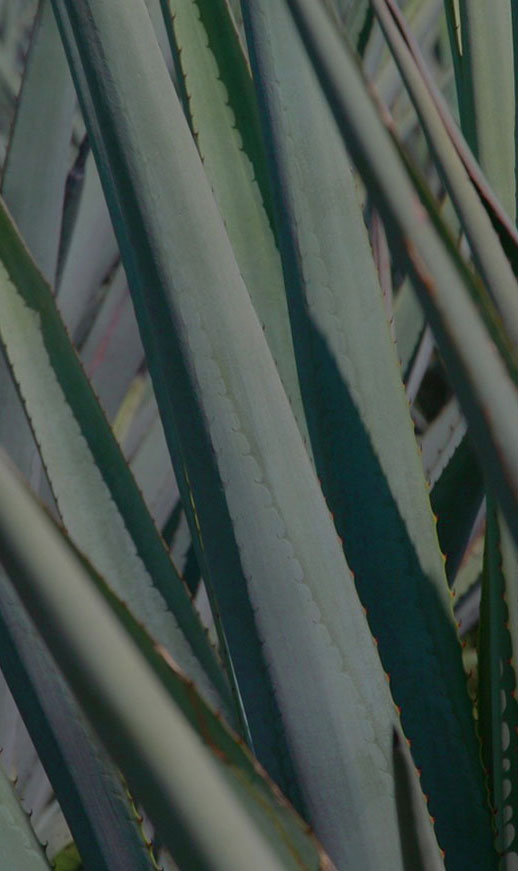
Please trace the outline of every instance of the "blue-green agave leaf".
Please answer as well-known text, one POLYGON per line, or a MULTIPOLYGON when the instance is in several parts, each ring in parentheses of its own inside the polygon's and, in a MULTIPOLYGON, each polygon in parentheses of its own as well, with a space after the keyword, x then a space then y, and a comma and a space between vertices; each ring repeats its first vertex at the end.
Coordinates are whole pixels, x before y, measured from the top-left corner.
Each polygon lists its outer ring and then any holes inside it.
POLYGON ((151 871, 156 866, 148 848, 121 776, 96 739, 63 678, 43 643, 16 592, 2 572, 0 580, 0 663, 15 700, 50 780, 86 866, 104 871, 151 871))
POLYGON ((518 575, 518 554, 493 499, 488 499, 487 519, 478 646, 479 660, 478 721, 482 744, 482 756, 486 768, 494 814, 495 835, 498 852, 503 856, 518 851, 518 828, 517 824, 518 806, 517 771, 518 761, 518 701, 516 697, 516 643, 515 625, 516 606, 514 602, 518 575))
POLYGON ((123 267, 119 264, 113 276, 105 296, 81 349, 81 359, 87 375, 109 419, 113 420, 138 370, 142 364, 144 356, 123 267))
POLYGON ((410 280, 406 277, 395 298, 394 305, 394 320, 397 351, 401 366, 402 374, 404 381, 408 377, 410 366, 425 327, 425 320, 423 311, 410 280))
MULTIPOLYGON (((21 231, 30 250, 39 267, 50 283, 54 282, 59 245, 65 182, 68 170, 73 111, 76 101, 73 85, 50 3, 44 0, 39 5, 9 141, 1 182, 2 194, 21 231)), ((0 443, 38 491, 45 492, 45 478, 34 440, 4 358, 0 362, 1 396, 0 443)))
POLYGON ((191 530, 205 583, 215 589, 256 752, 282 787, 293 792, 280 751, 284 739, 312 822, 333 858, 345 867, 400 869, 401 859, 391 768, 393 706, 386 681, 327 508, 242 278, 194 143, 140 2, 118 2, 109 9, 99 0, 78 4, 55 2, 117 233, 184 505, 191 505, 191 530), (377 840, 368 836, 365 806, 384 834, 377 840))
POLYGON ((462 97, 459 101, 462 128, 472 149, 512 222, 516 216, 516 189, 515 166, 516 155, 515 100, 515 60, 513 46, 513 2, 493 4, 490 0, 478 0, 477 4, 465 0, 459 0, 459 20, 460 28, 462 76, 461 83, 462 97))
POLYGON ((82 559, 9 468, 0 459, 0 555, 9 575, 94 726, 154 823, 159 837, 182 867, 210 871, 239 871, 246 869, 331 871, 333 867, 305 826, 263 778, 259 769, 198 695, 193 685, 165 664, 161 646, 150 640, 82 559))
POLYGON ((500 501, 512 534, 518 540, 518 445, 515 438, 518 412, 516 385, 518 381, 517 361, 487 292, 465 267, 439 217, 423 183, 385 128, 365 90, 360 74, 321 10, 309 0, 286 0, 294 10, 344 138, 386 221, 393 229, 419 289, 420 297, 472 432, 474 444, 488 473, 491 485, 500 495, 500 501))
POLYGON ((273 218, 270 189, 255 97, 250 73, 225 0, 164 0, 164 12, 172 24, 173 49, 185 86, 188 115, 205 171, 222 215, 236 259, 260 321, 305 442, 309 441, 300 395, 288 315, 281 260, 272 227, 273 218))
POLYGON ((288 10, 282 5, 254 0, 242 3, 251 57, 260 95, 277 189, 281 192, 279 232, 300 382, 317 471, 371 628, 409 739, 436 824, 440 844, 448 851, 455 840, 470 844, 476 818, 488 820, 471 709, 453 617, 452 607, 421 462, 362 215, 346 152, 288 10), (470 823, 466 815, 466 797, 475 796, 470 823), (454 773, 450 762, 453 757, 463 760, 454 773))
POLYGON ((83 338, 83 319, 91 315, 101 284, 116 265, 119 255, 108 211, 91 150, 86 156, 83 170, 84 176, 77 197, 73 227, 68 243, 64 242, 57 285, 57 294, 59 309, 70 335, 76 343, 83 338))
POLYGON ((4 772, 0 768, 0 853, 4 867, 15 870, 22 869, 26 871, 49 871, 50 865, 32 830, 28 816, 22 808, 12 786, 4 772))
POLYGON ((393 750, 398 817, 402 846, 404 871, 443 871, 444 865, 437 843, 430 838, 429 813, 419 784, 414 775, 414 763, 410 752, 396 731, 394 734, 393 750))
MULTIPOLYGON (((518 284, 487 212, 441 116, 441 112, 437 104, 441 99, 439 95, 430 93, 429 81, 423 75, 424 63, 420 62, 419 49, 415 44, 409 45, 411 37, 400 12, 392 0, 372 0, 377 15, 416 110, 436 164, 454 204, 469 241, 472 253, 486 286, 494 298, 503 316, 506 328, 514 343, 518 346, 518 284)), ((495 184, 499 181, 498 167, 482 164, 495 184)), ((509 190, 510 179, 501 180, 499 187, 509 190)), ((493 147, 492 152, 498 151, 501 142, 499 130, 497 148, 493 147)), ((514 155, 513 151, 512 177, 514 183, 514 155)), ((514 192, 511 185, 511 199, 514 204, 514 192)), ((504 155, 501 159, 504 168, 504 155)))
POLYGON ((75 542, 100 570, 104 570, 143 621, 151 623, 159 639, 216 703, 218 698, 231 717, 231 704, 224 676, 194 611, 188 595, 171 562, 105 417, 81 367, 59 315, 50 289, 28 254, 5 208, 0 205, 0 289, 2 308, 0 339, 38 442, 64 524, 75 542))
MULTIPOLYGON (((467 417, 482 460, 491 475, 492 484, 505 494, 506 515, 516 535, 516 476, 518 469, 515 432, 517 424, 518 400, 515 384, 514 358, 491 313, 491 305, 481 287, 473 282, 458 260, 453 248, 444 245, 445 236, 437 217, 431 222, 407 174, 406 168, 365 93, 365 88, 357 71, 317 4, 299 0, 288 0, 315 64, 320 79, 334 110, 343 135, 387 222, 398 236, 420 290, 420 295, 467 417), (493 332, 498 338, 499 353, 494 349, 493 332)), ((479 793, 479 819, 487 822, 475 829, 483 834, 485 859, 477 849, 472 861, 479 867, 495 866, 495 856, 490 843, 489 822, 479 793)), ((457 836, 452 831, 448 844, 442 843, 449 862, 465 863, 465 853, 459 852, 457 836)), ((468 826, 466 848, 471 847, 474 828, 468 826)))
MULTIPOLYGON (((417 40, 417 33, 412 26, 412 32, 403 16, 391 2, 389 7, 398 29, 403 37, 406 48, 410 54, 422 84, 424 84, 451 144, 455 149, 500 239, 501 244, 513 268, 515 275, 518 275, 518 231, 499 201, 500 188, 493 190, 490 186, 470 148, 459 129, 420 52, 417 40)), ((460 23, 450 17, 451 5, 448 0, 446 7, 448 23, 455 27, 455 42, 461 31, 460 23)), ((470 120, 461 112, 461 124, 468 137, 470 120)), ((461 72, 455 66, 457 82, 461 72)), ((490 163, 487 167, 488 174, 494 170, 490 163)), ((490 176, 491 180, 498 184, 498 178, 490 176)), ((515 187, 512 181, 511 190, 515 187)), ((494 150, 498 151, 498 145, 494 150)))
POLYGON ((430 483, 432 509, 437 518, 437 528, 441 549, 446 558, 446 571, 449 582, 453 582, 463 556, 485 494, 483 475, 478 461, 466 432, 466 425, 454 397, 444 408, 425 433, 421 443, 426 476, 430 483))

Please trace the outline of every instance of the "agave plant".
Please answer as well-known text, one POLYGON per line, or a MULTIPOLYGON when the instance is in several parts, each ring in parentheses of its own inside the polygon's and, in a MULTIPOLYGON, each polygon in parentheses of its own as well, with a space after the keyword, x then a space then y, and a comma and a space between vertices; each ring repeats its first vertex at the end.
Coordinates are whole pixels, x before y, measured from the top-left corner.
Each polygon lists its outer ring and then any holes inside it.
POLYGON ((518 638, 518 234, 516 228, 516 107, 514 57, 518 52, 518 14, 512 0, 406 0, 40 0, 26 60, 20 60, 31 2, 0 6, 0 36, 13 32, 5 106, 11 106, 21 68, 23 77, 6 150, 0 206, 0 341, 4 353, 0 441, 6 453, 0 463, 0 665, 5 678, 0 734, 4 749, 0 851, 5 867, 143 871, 154 869, 332 869, 405 871, 513 868, 518 856, 518 709, 513 655, 518 638))

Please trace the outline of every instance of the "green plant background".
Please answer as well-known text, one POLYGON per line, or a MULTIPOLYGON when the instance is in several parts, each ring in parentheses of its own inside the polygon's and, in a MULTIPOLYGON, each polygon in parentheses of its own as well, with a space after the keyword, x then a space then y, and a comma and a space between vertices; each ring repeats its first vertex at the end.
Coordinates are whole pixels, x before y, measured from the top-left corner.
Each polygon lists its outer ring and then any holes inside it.
POLYGON ((111 871, 166 869, 326 869, 412 871, 513 869, 518 861, 518 712, 514 655, 518 629, 518 368, 517 96, 518 13, 513 0, 113 0, 0 0, 0 562, 0 861, 5 868, 111 871))

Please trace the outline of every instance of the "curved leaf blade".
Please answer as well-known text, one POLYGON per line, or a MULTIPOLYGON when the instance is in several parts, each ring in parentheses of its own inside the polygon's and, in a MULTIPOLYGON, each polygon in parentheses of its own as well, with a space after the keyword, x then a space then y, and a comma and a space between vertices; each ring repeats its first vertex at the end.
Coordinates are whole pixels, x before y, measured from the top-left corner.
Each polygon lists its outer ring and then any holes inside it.
POLYGON ((226 683, 187 594, 172 564, 109 426, 81 367, 56 308, 50 289, 31 260, 4 207, 0 205, 0 292, 2 303, 0 338, 37 439, 64 523, 76 543, 100 570, 104 571, 143 620, 149 622, 160 639, 188 672, 193 674, 210 697, 221 702, 231 717, 226 683))
MULTIPOLYGON (((14 583, 92 721, 151 816, 165 845, 182 865, 209 871, 268 868, 277 871, 302 867, 286 848, 266 838, 263 826, 268 823, 268 812, 258 802, 246 803, 231 769, 222 764, 221 756, 199 737, 165 688, 164 684, 94 587, 84 565, 3 461, 0 465, 0 553, 14 583)), ((314 857, 306 867, 317 867, 315 859, 330 868, 329 863, 306 838, 307 849, 314 857)))
MULTIPOLYGON (((506 369, 507 359, 499 356, 472 301, 468 275, 454 259, 453 250, 444 245, 419 200, 399 156, 367 96, 356 66, 344 49, 318 4, 304 0, 288 0, 340 129, 371 192, 375 195, 378 207, 399 240, 413 274, 431 324, 473 431, 487 468, 491 469, 494 484, 506 492, 507 516, 513 519, 515 534, 518 534, 516 523, 518 458, 516 439, 510 434, 518 425, 518 397, 512 375, 506 369), (489 406, 492 416, 489 422, 486 410, 489 406), (498 416, 498 426, 493 423, 493 415, 498 416)), ((476 796, 465 796, 474 823, 464 827, 462 850, 457 828, 450 827, 450 820, 443 816, 439 836, 449 862, 465 863, 466 850, 470 850, 472 867, 495 867, 496 858, 491 841, 491 831, 473 742, 470 766, 477 791, 476 796), (477 849, 473 845, 474 830, 481 836, 477 849)), ((440 805, 433 810, 439 818, 440 805)), ((500 345, 507 350, 505 340, 500 345)))
POLYGON ((72 121, 76 100, 72 81, 54 17, 50 0, 43 0, 39 8, 2 176, 2 195, 16 222, 23 230, 25 242, 46 278, 53 285, 58 254, 65 184, 68 170, 72 121))
MULTIPOLYGON (((403 30, 402 17, 391 0, 373 0, 374 8, 419 117, 433 155, 465 230, 475 260, 487 287, 492 294, 503 315, 505 326, 515 345, 518 345, 518 284, 493 226, 447 129, 443 124, 440 112, 435 101, 406 41, 409 37, 403 30)), ((414 45, 414 55, 417 50, 414 45)))
POLYGON ((304 440, 309 443, 296 370, 284 285, 282 266, 267 206, 271 205, 262 192, 269 187, 268 176, 260 183, 267 170, 251 76, 224 0, 167 0, 178 64, 184 76, 189 115, 199 153, 224 221, 235 256, 267 340, 304 440))
POLYGON ((19 598, 4 574, 0 578, 0 660, 2 669, 65 815, 84 862, 90 867, 104 871, 151 871, 156 867, 138 824, 136 813, 128 800, 127 789, 115 767, 93 737, 76 702, 30 620, 19 598))
POLYGON ((515 63, 513 48, 512 1, 496 4, 483 0, 473 3, 460 0, 459 6, 462 46, 463 85, 467 110, 460 118, 472 148, 512 221, 516 217, 515 140, 515 63))
MULTIPOLYGON (((21 90, 11 131, 1 185, 2 194, 15 218, 38 265, 52 285, 54 281, 59 244, 65 182, 68 168, 73 109, 76 101, 74 89, 50 3, 45 0, 39 6, 32 34, 21 90)), ((37 491, 45 492, 46 481, 35 443, 3 356, 0 361, 2 414, 0 418, 0 442, 37 491)))
MULTIPOLYGON (((191 534, 203 537, 198 552, 204 581, 214 584, 257 752, 275 778, 284 773, 274 754, 283 733, 316 828, 332 855, 353 866, 399 868, 401 855, 394 808, 391 756, 393 705, 382 669, 326 506, 240 273, 188 128, 139 2, 117 2, 117 16, 98 0, 91 0, 85 5, 56 3, 72 63, 82 58, 76 78, 118 234, 184 504, 194 501, 191 534), (363 811, 366 806, 384 835, 373 843, 363 811), (160 141, 161 162, 149 162, 150 132, 153 152, 160 141), (272 689, 282 720, 272 717, 272 689), (342 743, 344 722, 348 722, 347 741, 342 743), (344 815, 355 821, 344 831, 344 815), (288 463, 284 446, 290 446, 288 463)), ((285 777, 280 786, 294 787, 285 777)))
MULTIPOLYGON (((326 20, 309 0, 287 0, 301 25, 307 46, 315 60, 317 71, 335 112, 340 128, 357 164, 379 202, 379 209, 397 233, 401 246, 420 292, 420 296, 472 431, 473 438, 493 486, 498 493, 512 533, 518 540, 518 448, 515 437, 518 413, 516 389, 518 369, 516 359, 500 327, 488 295, 467 270, 451 244, 437 214, 431 213, 431 220, 412 185, 416 184, 420 195, 425 196, 424 189, 415 175, 409 180, 406 167, 370 101, 365 98, 365 89, 358 72, 326 20), (380 148, 384 160, 379 159, 380 148)), ((424 205, 432 210, 431 202, 426 201, 424 205)))
POLYGON ((487 771, 491 798, 495 814, 495 828, 496 844, 500 855, 517 854, 518 834, 515 823, 518 806, 517 778, 518 727, 518 703, 516 698, 515 631, 516 608, 513 601, 518 567, 518 555, 500 514, 493 500, 488 500, 478 649, 479 653, 479 725, 482 747, 482 756, 487 771))
POLYGON ((429 816, 423 795, 416 780, 414 766, 411 754, 395 731, 393 749, 396 784, 396 798, 398 810, 398 817, 403 849, 403 863, 404 871, 443 871, 445 865, 441 860, 441 853, 436 843, 430 839, 429 816))
POLYGON ((28 871, 49 871, 50 866, 45 857, 42 847, 37 841, 30 825, 29 819, 23 810, 6 775, 0 769, 0 832, 2 860, 6 862, 8 867, 14 869, 22 868, 28 871))
POLYGON ((401 711, 402 727, 410 740, 441 840, 445 831, 470 838, 464 807, 473 794, 482 806, 484 795, 472 714, 443 563, 412 423, 352 174, 342 142, 326 104, 287 8, 258 0, 242 3, 252 62, 261 100, 277 188, 281 193, 280 236, 297 362, 317 471, 338 532, 385 669, 390 676, 392 694, 401 711), (453 772, 451 758, 460 761, 453 772))

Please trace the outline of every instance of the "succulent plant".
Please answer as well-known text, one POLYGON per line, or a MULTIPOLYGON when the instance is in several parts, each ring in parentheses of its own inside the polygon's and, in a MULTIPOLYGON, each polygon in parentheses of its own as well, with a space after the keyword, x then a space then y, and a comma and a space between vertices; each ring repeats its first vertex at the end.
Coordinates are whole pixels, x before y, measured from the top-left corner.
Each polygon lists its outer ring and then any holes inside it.
POLYGON ((166 869, 332 869, 401 871, 512 868, 518 861, 518 707, 513 656, 518 632, 518 332, 515 55, 518 51, 518 14, 512 0, 406 0, 41 0, 38 6, 0 3, 0 36, 9 47, 1 133, 24 70, 6 150, 0 200, 0 342, 2 347, 0 441, 0 667, 3 673, 0 855, 9 868, 111 871, 166 869), (22 63, 29 11, 37 12, 29 47, 22 63))

